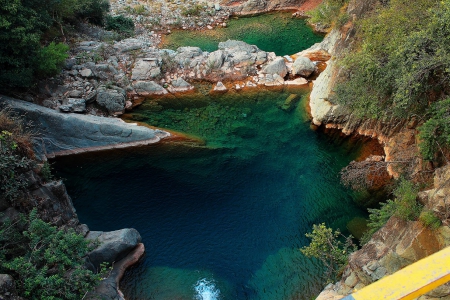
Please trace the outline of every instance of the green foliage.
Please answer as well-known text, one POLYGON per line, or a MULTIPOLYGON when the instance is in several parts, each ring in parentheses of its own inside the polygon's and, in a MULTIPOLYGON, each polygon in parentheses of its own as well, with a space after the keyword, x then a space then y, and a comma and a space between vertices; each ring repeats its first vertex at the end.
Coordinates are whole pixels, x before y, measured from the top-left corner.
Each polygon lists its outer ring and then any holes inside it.
POLYGON ((397 187, 393 192, 395 199, 393 200, 389 200, 385 203, 381 203, 380 209, 368 209, 369 213, 368 231, 366 232, 361 240, 361 245, 367 242, 375 232, 382 228, 393 215, 405 220, 416 220, 419 216, 422 206, 416 201, 418 190, 418 188, 411 182, 404 179, 401 179, 397 187))
POLYGON ((402 117, 407 117, 413 114, 422 113, 430 101, 437 96, 432 92, 435 86, 448 83, 448 73, 450 69, 450 42, 448 38, 450 31, 450 5, 449 1, 423 0, 416 1, 412 6, 410 2, 402 0, 391 0, 387 6, 378 10, 372 16, 362 20, 358 25, 358 41, 354 51, 343 60, 347 78, 336 87, 334 101, 348 106, 356 111, 360 116, 379 117, 392 114, 402 117))
MULTIPOLYGON (((314 9, 308 12, 308 16, 310 16, 310 22, 314 24, 321 24, 327 26, 325 27, 330 27, 336 20, 340 19, 339 27, 344 20, 340 17, 340 10, 343 5, 348 1, 344 0, 324 0, 321 4, 314 9)), ((344 14, 342 15, 347 16, 348 21, 348 15, 344 14)), ((345 21, 342 25, 346 23, 345 21)))
POLYGON ((429 110, 429 118, 419 129, 419 137, 421 141, 419 145, 422 156, 428 160, 433 160, 435 154, 439 149, 441 147, 450 146, 450 98, 432 104, 429 110))
POLYGON ((53 42, 46 47, 41 48, 38 54, 38 62, 36 71, 38 75, 43 77, 47 77, 55 75, 59 72, 62 67, 65 60, 68 57, 67 52, 69 48, 66 44, 60 43, 56 44, 53 42))
POLYGON ((134 28, 135 26, 133 21, 131 18, 125 17, 121 15, 116 16, 112 16, 108 15, 106 18, 106 22, 105 27, 108 30, 113 30, 117 32, 126 34, 127 35, 132 35, 134 32, 134 28))
POLYGON ((53 179, 53 174, 51 172, 51 165, 50 165, 47 160, 43 165, 40 171, 41 175, 45 182, 49 182, 50 181, 53 179))
POLYGON ((424 226, 434 230, 438 229, 441 225, 442 223, 441 221, 432 211, 428 210, 423 210, 419 217, 419 220, 424 226))
POLYGON ((4 130, 0 132, 0 193, 4 195, 8 200, 12 201, 21 195, 24 189, 27 185, 26 179, 23 173, 31 168, 34 164, 33 160, 30 159, 19 154, 19 148, 17 143, 15 142, 13 134, 8 131, 4 130))
POLYGON ((13 275, 20 295, 29 299, 80 299, 88 291, 93 289, 101 278, 101 274, 95 274, 83 267, 84 262, 83 258, 92 248, 86 240, 71 229, 65 232, 54 227, 38 218, 36 210, 32 210, 28 218, 20 219, 14 223, 7 222, 0 227, 0 271, 13 275), (23 232, 20 227, 25 228, 23 232))
POLYGON ((334 231, 323 223, 321 224, 314 224, 312 232, 305 235, 311 239, 311 243, 299 250, 307 257, 313 257, 318 259, 323 263, 326 268, 326 273, 325 273, 327 280, 335 280, 337 275, 341 272, 343 268, 348 262, 348 255, 357 250, 352 240, 352 236, 344 237, 339 230, 334 231))
POLYGON ((0 0, 0 56, 0 91, 18 87, 30 87, 40 76, 50 76, 56 73, 62 59, 65 47, 61 44, 55 44, 42 48, 40 43, 43 35, 53 26, 58 28, 58 32, 62 31, 64 21, 73 21, 77 18, 82 18, 96 24, 102 24, 109 7, 108 0, 0 0))

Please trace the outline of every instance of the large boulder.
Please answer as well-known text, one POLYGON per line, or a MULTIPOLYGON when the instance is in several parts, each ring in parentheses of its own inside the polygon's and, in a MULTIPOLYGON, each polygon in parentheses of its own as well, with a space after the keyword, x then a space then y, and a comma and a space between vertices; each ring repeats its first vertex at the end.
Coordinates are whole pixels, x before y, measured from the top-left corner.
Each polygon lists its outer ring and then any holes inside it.
POLYGON ((283 57, 277 57, 276 59, 269 63, 263 68, 262 72, 268 74, 277 74, 282 77, 284 78, 286 75, 288 71, 285 61, 283 57))
POLYGON ((126 94, 124 90, 118 87, 112 88, 101 87, 97 91, 97 96, 96 100, 97 104, 106 109, 110 115, 119 115, 123 113, 125 108, 126 94))
POLYGON ((228 40, 225 42, 220 42, 218 46, 219 50, 225 50, 229 52, 237 52, 242 51, 250 53, 255 53, 259 51, 258 47, 254 45, 250 45, 242 41, 232 40, 228 40))
POLYGON ((181 77, 174 80, 171 82, 171 86, 168 88, 169 92, 173 93, 182 92, 186 92, 194 89, 194 87, 187 82, 182 78, 181 77))
POLYGON ((98 242, 99 244, 95 249, 88 254, 88 266, 97 270, 99 269, 101 263, 106 262, 111 263, 119 261, 128 255, 141 241, 141 237, 139 233, 136 229, 130 228, 132 229, 123 229, 109 232, 93 231, 89 232, 86 239, 98 242))
POLYGON ((223 63, 225 58, 224 51, 220 50, 216 50, 218 51, 211 52, 209 55, 206 63, 209 68, 212 69, 217 69, 221 67, 222 67, 223 63))
POLYGON ((124 148, 139 145, 145 145, 157 142, 162 138, 169 136, 169 133, 159 130, 155 130, 134 124, 126 123, 119 119, 77 114, 62 114, 54 110, 31 103, 16 99, 13 99, 5 96, 1 96, 0 101, 0 107, 8 106, 17 113, 25 116, 27 121, 31 121, 34 125, 34 128, 39 134, 34 141, 35 152, 38 157, 44 156, 51 157, 86 152, 98 151, 107 149, 124 148))
POLYGON ((133 87, 138 95, 142 96, 157 95, 163 95, 168 93, 167 90, 153 81, 138 81, 134 83, 133 82, 133 87))
POLYGON ((190 65, 193 58, 203 55, 203 54, 202 50, 198 47, 179 47, 177 50, 177 54, 175 55, 174 59, 180 66, 190 65))
POLYGON ((294 62, 292 66, 292 74, 297 75, 303 76, 304 77, 308 77, 316 70, 316 66, 315 65, 309 58, 305 57, 298 57, 294 62))
POLYGON ((136 62, 134 67, 132 71, 132 75, 131 79, 134 80, 146 80, 151 78, 155 78, 157 76, 161 74, 161 70, 156 59, 152 58, 145 58, 141 59, 138 59, 136 62))

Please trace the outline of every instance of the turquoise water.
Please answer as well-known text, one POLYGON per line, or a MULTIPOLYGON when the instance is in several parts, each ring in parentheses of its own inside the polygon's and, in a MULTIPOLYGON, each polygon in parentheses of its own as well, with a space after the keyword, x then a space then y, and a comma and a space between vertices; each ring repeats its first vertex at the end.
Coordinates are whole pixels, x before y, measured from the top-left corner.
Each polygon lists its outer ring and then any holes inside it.
POLYGON ((199 93, 190 96, 161 98, 146 102, 125 118, 129 120, 136 120, 184 132, 203 139, 204 143, 164 143, 140 149, 58 159, 55 164, 59 175, 66 179, 68 191, 72 198, 81 222, 87 223, 92 230, 114 230, 126 227, 136 228, 141 234, 146 248, 146 257, 126 273, 121 287, 128 299, 154 299, 163 300, 186 299, 265 299, 269 300, 314 298, 322 287, 322 266, 316 261, 305 258, 298 249, 309 243, 304 234, 310 230, 313 224, 324 222, 329 226, 345 230, 346 225, 353 217, 365 215, 353 202, 353 195, 339 184, 338 171, 357 155, 351 146, 337 145, 321 134, 311 130, 304 111, 307 90, 269 91, 262 89, 252 93, 231 93, 213 97, 208 94, 209 86, 198 86, 199 93), (298 94, 300 102, 288 112, 280 108, 290 94, 298 94))
POLYGON ((245 41, 249 44, 256 45, 262 50, 269 52, 274 52, 278 55, 291 55, 309 47, 315 43, 320 42, 324 37, 319 34, 315 34, 311 28, 306 25, 305 19, 293 18, 291 12, 278 12, 258 16, 234 18, 228 21, 226 28, 216 28, 213 30, 193 31, 181 30, 175 30, 169 35, 164 38, 161 47, 175 50, 179 47, 184 46, 196 46, 201 48, 202 50, 211 52, 217 50, 219 43, 230 39, 245 41))

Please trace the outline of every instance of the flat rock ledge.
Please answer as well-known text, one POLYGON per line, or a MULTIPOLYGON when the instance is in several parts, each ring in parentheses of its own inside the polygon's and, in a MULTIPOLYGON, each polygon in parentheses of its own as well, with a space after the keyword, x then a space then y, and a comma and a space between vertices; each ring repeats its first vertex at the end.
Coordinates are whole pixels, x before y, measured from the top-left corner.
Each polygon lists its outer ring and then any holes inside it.
POLYGON ((39 135, 34 141, 35 150, 37 157, 51 157, 88 152, 113 149, 126 148, 136 146, 146 145, 158 142, 162 139, 170 136, 170 133, 157 129, 152 129, 134 124, 126 123, 120 119, 76 114, 63 114, 48 108, 24 101, 15 99, 0 95, 0 107, 8 106, 16 112, 26 117, 27 121, 31 121, 39 135))

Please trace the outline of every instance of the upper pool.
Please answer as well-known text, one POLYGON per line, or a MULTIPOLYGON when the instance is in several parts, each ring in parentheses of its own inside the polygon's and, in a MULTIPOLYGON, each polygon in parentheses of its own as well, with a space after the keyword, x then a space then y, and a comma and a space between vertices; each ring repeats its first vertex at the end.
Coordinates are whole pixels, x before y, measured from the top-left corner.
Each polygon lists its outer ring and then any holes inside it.
POLYGON ((256 45, 262 50, 269 52, 275 52, 278 56, 291 55, 309 47, 313 44, 319 42, 323 39, 323 35, 315 34, 310 27, 306 25, 306 20, 292 17, 292 13, 286 12, 279 12, 249 17, 233 17, 227 24, 227 28, 216 28, 213 30, 193 31, 181 30, 175 30, 169 35, 164 38, 161 47, 175 50, 179 47, 184 46, 196 46, 201 48, 202 50, 211 52, 218 49, 218 43, 230 39, 245 41, 249 44, 256 45))

